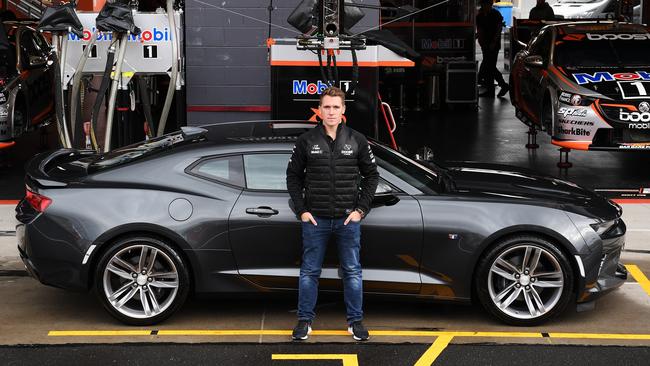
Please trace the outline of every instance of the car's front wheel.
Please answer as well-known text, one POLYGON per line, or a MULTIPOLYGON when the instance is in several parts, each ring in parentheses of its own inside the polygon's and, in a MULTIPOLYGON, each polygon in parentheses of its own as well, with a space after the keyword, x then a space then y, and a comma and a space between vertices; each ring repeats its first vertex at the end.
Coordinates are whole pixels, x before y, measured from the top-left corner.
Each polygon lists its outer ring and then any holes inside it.
POLYGON ((125 323, 135 325, 148 325, 157 323, 167 318, 180 308, 187 298, 190 286, 190 281, 187 267, 177 251, 165 242, 152 237, 140 236, 134 236, 120 240, 112 245, 102 256, 96 269, 95 277, 95 291, 103 305, 112 316, 125 323))
POLYGON ((477 296, 482 305, 489 313, 502 321, 513 325, 528 326, 542 323, 562 312, 572 297, 574 285, 574 277, 572 268, 565 254, 553 243, 544 238, 531 235, 523 235, 505 239, 489 249, 478 266, 474 283, 477 296))

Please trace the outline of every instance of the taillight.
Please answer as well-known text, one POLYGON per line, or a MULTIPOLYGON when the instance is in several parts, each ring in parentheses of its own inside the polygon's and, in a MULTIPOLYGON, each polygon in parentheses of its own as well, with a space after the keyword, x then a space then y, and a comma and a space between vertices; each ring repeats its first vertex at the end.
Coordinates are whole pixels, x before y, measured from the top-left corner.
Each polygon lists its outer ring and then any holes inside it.
POLYGON ((44 212, 47 207, 52 203, 51 199, 45 196, 38 194, 27 189, 26 191, 26 195, 25 199, 33 208, 39 212, 44 212))

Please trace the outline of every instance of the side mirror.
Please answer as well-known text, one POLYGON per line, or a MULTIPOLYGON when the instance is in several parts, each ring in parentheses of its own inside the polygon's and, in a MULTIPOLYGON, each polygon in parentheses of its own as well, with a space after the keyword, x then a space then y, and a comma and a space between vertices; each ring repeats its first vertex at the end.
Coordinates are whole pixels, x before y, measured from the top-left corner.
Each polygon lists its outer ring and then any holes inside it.
POLYGON ((534 55, 530 55, 532 56, 527 56, 524 60, 525 65, 536 68, 540 68, 544 66, 544 64, 542 56, 534 55))
POLYGON ((384 206, 390 206, 395 204, 399 202, 399 198, 394 195, 392 187, 385 183, 381 181, 378 184, 372 204, 373 207, 384 206))
POLYGON ((47 60, 45 57, 41 56, 29 56, 29 67, 34 68, 42 67, 46 65, 47 64, 47 60))

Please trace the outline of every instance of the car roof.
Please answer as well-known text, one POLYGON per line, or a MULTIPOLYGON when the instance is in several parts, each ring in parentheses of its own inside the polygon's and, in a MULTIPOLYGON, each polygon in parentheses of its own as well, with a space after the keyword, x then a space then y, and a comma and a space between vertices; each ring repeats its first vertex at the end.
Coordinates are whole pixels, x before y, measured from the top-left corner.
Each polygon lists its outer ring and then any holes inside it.
POLYGON ((649 32, 648 28, 641 24, 629 23, 610 21, 580 21, 578 22, 574 22, 549 24, 548 27, 552 27, 566 33, 639 33, 641 34, 649 32))

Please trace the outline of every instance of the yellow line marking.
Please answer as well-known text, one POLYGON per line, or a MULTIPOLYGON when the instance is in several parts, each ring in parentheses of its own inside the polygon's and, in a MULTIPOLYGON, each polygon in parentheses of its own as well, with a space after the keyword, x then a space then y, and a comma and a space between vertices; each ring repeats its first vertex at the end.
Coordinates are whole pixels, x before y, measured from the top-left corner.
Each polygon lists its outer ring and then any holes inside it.
POLYGON ((415 364, 414 366, 429 366, 433 364, 437 358, 444 350, 446 348, 453 338, 453 336, 448 336, 447 335, 438 337, 434 343, 427 350, 420 358, 415 364))
MULTIPOLYGON (((536 332, 479 332, 457 331, 403 331, 378 330, 369 332, 371 336, 416 337, 473 337, 496 338, 543 338, 543 334, 536 332)), ((257 336, 262 335, 291 336, 292 330, 158 330, 157 336, 257 336)), ((71 331, 51 330, 47 336, 152 336, 152 330, 113 330, 85 331, 71 331)), ((627 340, 631 339, 642 340, 650 340, 650 334, 580 333, 549 333, 549 338, 594 339, 610 339, 627 340)), ((320 336, 349 336, 348 332, 343 330, 314 330, 311 335, 320 336)))
MULTIPOLYGON (((244 336, 251 335, 249 336, 269 335, 290 336, 293 332, 290 330, 161 330, 157 332, 159 336, 234 336, 244 336)), ((346 331, 345 334, 349 334, 346 331)))
POLYGON ((627 340, 650 340, 650 334, 601 334, 593 333, 595 334, 585 333, 549 333, 550 338, 580 339, 604 339, 627 340))
POLYGON ((151 335, 151 330, 136 330, 110 331, 107 330, 103 331, 50 331, 47 336, 143 336, 147 336, 151 335))
POLYGON ((343 366, 358 366, 358 360, 356 354, 272 354, 272 360, 342 360, 343 366))
POLYGON ((625 266, 628 271, 636 281, 636 282, 640 284, 644 291, 650 296, 650 281, 643 273, 639 268, 637 265, 625 265, 625 266))

